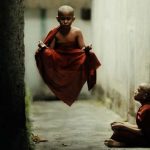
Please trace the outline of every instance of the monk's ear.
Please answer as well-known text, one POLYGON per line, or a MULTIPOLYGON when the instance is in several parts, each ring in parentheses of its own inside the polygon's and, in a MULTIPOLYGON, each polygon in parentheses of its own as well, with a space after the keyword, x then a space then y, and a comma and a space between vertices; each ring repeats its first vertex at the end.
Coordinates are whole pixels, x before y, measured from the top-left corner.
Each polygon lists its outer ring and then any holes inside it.
POLYGON ((60 16, 56 16, 57 21, 60 22, 59 17, 60 16))
POLYGON ((75 16, 73 16, 73 22, 75 20, 75 16))

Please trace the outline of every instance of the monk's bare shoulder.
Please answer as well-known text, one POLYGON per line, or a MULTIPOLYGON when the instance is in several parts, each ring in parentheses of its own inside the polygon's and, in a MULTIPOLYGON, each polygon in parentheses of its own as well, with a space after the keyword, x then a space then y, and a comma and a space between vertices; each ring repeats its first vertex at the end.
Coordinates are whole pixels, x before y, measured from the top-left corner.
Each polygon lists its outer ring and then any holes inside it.
POLYGON ((82 32, 80 28, 73 26, 72 28, 72 32, 76 35, 78 36, 82 35, 82 32))

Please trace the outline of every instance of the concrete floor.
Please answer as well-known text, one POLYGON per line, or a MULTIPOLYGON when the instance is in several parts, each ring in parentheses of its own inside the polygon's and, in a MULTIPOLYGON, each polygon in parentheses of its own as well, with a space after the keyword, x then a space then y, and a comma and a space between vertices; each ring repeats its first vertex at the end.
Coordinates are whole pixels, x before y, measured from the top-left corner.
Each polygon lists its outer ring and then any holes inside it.
MULTIPOLYGON (((93 100, 82 101, 77 101, 70 107, 60 101, 44 102, 33 102, 31 109, 31 115, 33 130, 34 134, 39 136, 48 140, 48 142, 42 142, 35 145, 36 150, 108 150, 112 149, 114 150, 118 149, 118 148, 109 148, 104 145, 104 140, 110 137, 112 133, 110 127, 110 123, 114 121, 121 120, 119 116, 113 112, 109 110, 98 102, 93 100)), ((150 148, 119 148, 119 149, 124 150, 128 149, 135 150, 147 150, 150 148)))

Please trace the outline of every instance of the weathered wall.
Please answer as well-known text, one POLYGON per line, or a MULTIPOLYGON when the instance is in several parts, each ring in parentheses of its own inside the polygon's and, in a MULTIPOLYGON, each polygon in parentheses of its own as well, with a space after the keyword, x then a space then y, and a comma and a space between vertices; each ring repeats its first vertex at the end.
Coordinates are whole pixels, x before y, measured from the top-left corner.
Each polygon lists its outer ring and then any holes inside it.
POLYGON ((60 5, 64 5, 65 4, 70 5, 76 9, 76 8, 80 8, 84 6, 85 7, 89 7, 91 4, 91 0, 25 0, 25 3, 26 7, 34 9, 35 8, 40 8, 53 9, 57 9, 60 5))
POLYGON ((27 138, 25 108, 25 95, 24 72, 25 72, 24 65, 24 40, 23 42, 24 36, 24 6, 23 4, 24 0, 7 0, 1 1, 0 8, 0 91, 1 95, 0 106, 0 149, 11 150, 29 150, 29 144, 27 138))
MULTIPOLYGON (((45 100, 46 96, 48 98, 53 95, 53 94, 43 82, 36 67, 34 56, 35 51, 37 48, 38 41, 44 38, 49 31, 51 29, 56 26, 58 26, 58 22, 56 21, 57 11, 58 7, 61 5, 68 4, 74 7, 75 9, 75 13, 76 19, 74 23, 72 24, 75 26, 80 27, 83 33, 85 40, 86 43, 89 44, 91 43, 91 21, 89 20, 82 20, 81 17, 80 12, 81 14, 81 8, 90 7, 90 0, 86 1, 80 1, 83 3, 78 3, 78 0, 77 0, 75 4, 74 1, 56 1, 51 0, 47 1, 50 4, 45 5, 44 1, 40 1, 38 2, 42 2, 44 6, 39 5, 35 5, 32 3, 36 2, 35 3, 38 1, 25 1, 26 6, 25 13, 25 66, 26 70, 25 75, 25 80, 26 84, 29 88, 31 91, 32 95, 38 97, 42 98, 42 96, 45 100), (47 11, 46 12, 45 17, 42 17, 41 14, 40 9, 43 8, 47 11)), ((89 96, 91 95, 88 91, 87 93, 87 89, 86 85, 85 85, 82 91, 82 95, 89 96)))
POLYGON ((150 4, 150 0, 105 0, 92 0, 92 6, 93 11, 92 17, 93 25, 92 23, 93 33, 93 45, 100 60, 101 58, 102 66, 98 73, 98 87, 102 86, 105 92, 105 96, 107 96, 111 99, 107 99, 107 105, 109 102, 109 106, 126 118, 128 113, 134 114, 134 109, 133 92, 139 83, 144 82, 150 82, 150 25, 150 10, 149 8, 150 4))

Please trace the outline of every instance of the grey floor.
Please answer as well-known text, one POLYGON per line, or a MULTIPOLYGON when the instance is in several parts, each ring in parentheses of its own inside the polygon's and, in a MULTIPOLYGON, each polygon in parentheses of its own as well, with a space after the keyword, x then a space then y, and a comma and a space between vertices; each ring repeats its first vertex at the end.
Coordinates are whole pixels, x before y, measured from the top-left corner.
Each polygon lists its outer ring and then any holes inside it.
POLYGON ((112 133, 110 127, 110 123, 114 121, 121 120, 121 119, 118 115, 111 111, 106 108, 97 101, 92 100, 82 101, 77 101, 70 107, 60 101, 44 102, 33 102, 31 109, 31 116, 33 132, 36 135, 40 137, 48 140, 48 142, 43 142, 35 144, 36 150, 111 150, 109 149, 116 150, 120 149, 123 150, 129 149, 134 150, 149 150, 150 148, 109 148, 104 145, 104 140, 110 137, 112 133))

